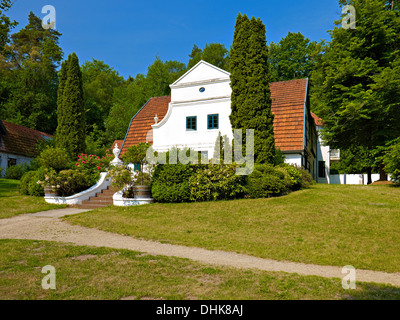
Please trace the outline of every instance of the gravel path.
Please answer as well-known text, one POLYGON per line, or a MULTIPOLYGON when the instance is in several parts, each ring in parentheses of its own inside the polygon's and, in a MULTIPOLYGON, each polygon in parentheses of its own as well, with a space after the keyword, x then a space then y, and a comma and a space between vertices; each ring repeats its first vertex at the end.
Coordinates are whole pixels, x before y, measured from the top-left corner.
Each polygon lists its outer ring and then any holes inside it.
MULTIPOLYGON (((155 255, 171 256, 189 259, 203 263, 238 268, 295 273, 302 275, 313 275, 330 278, 342 278, 346 275, 341 273, 342 267, 326 266, 271 260, 240 254, 215 250, 215 251, 192 247, 187 247, 178 245, 164 244, 153 241, 139 240, 129 236, 119 235, 95 229, 72 225, 58 218, 62 216, 87 211, 73 208, 68 208, 18 216, 7 219, 0 219, 0 239, 25 239, 55 241, 88 246, 107 247, 121 249, 127 249, 155 255)), ((356 269, 356 281, 389 284, 400 287, 400 273, 390 273, 356 269)))

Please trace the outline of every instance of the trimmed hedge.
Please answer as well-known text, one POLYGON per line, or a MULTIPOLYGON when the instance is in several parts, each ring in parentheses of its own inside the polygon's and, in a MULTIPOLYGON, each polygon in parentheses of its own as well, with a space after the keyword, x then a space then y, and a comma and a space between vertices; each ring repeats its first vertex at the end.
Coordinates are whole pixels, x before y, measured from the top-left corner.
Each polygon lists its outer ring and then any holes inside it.
POLYGON ((155 169, 151 186, 152 196, 155 201, 160 202, 190 202, 190 192, 189 179, 194 174, 196 169, 195 166, 185 165, 177 163, 179 164, 160 164, 155 169))

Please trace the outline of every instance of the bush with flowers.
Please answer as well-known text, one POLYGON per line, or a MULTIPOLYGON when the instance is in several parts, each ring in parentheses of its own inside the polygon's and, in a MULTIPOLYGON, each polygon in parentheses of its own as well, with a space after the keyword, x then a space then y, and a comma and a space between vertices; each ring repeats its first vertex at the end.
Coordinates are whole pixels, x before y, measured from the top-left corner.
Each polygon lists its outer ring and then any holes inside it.
POLYGON ((101 172, 107 171, 114 156, 111 154, 101 157, 89 154, 79 154, 77 161, 68 164, 62 156, 63 154, 62 150, 55 148, 47 148, 39 157, 41 166, 37 171, 33 171, 23 176, 23 182, 19 192, 26 194, 40 196, 44 194, 44 187, 48 185, 52 187, 57 196, 69 196, 78 193, 87 189, 94 185, 99 180, 101 172))
POLYGON ((73 169, 66 170, 62 170, 58 172, 48 167, 44 181, 40 181, 40 184, 51 186, 56 195, 66 197, 83 191, 94 185, 99 180, 101 172, 107 171, 108 168, 113 157, 110 153, 102 157, 90 154, 90 155, 82 153, 78 157, 73 169))

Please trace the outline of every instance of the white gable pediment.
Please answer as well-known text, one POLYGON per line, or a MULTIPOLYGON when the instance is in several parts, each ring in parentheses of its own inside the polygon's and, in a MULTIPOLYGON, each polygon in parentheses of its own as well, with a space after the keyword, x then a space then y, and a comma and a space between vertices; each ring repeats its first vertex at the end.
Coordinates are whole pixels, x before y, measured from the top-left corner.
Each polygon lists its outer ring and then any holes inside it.
POLYGON ((226 80, 230 80, 230 73, 202 60, 199 62, 181 77, 171 85, 171 89, 173 87, 186 86, 192 84, 197 84, 207 82, 226 80))

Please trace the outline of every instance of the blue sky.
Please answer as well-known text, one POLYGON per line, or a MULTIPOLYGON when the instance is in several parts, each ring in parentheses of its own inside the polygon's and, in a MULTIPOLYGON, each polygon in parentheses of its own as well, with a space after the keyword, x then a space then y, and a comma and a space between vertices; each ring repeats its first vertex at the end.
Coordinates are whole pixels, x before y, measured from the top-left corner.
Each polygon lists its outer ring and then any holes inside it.
POLYGON ((53 5, 56 10, 56 28, 63 34, 59 41, 66 58, 69 53, 76 52, 81 62, 94 59, 102 60, 120 73, 123 77, 134 76, 139 73, 147 74, 147 68, 158 55, 163 60, 176 60, 186 63, 194 43, 203 48, 208 43, 223 43, 229 51, 232 42, 235 20, 239 12, 260 18, 266 26, 268 42, 277 42, 289 32, 300 32, 311 40, 330 39, 327 31, 333 28, 333 22, 341 16, 338 0, 312 0, 308 1, 290 0, 239 1, 235 0, 227 1, 223 0, 183 1, 176 0, 164 1, 81 0, 15 0, 14 5, 7 14, 20 23, 16 30, 26 26, 29 12, 32 11, 42 19, 45 15, 41 13, 43 5, 53 5))

